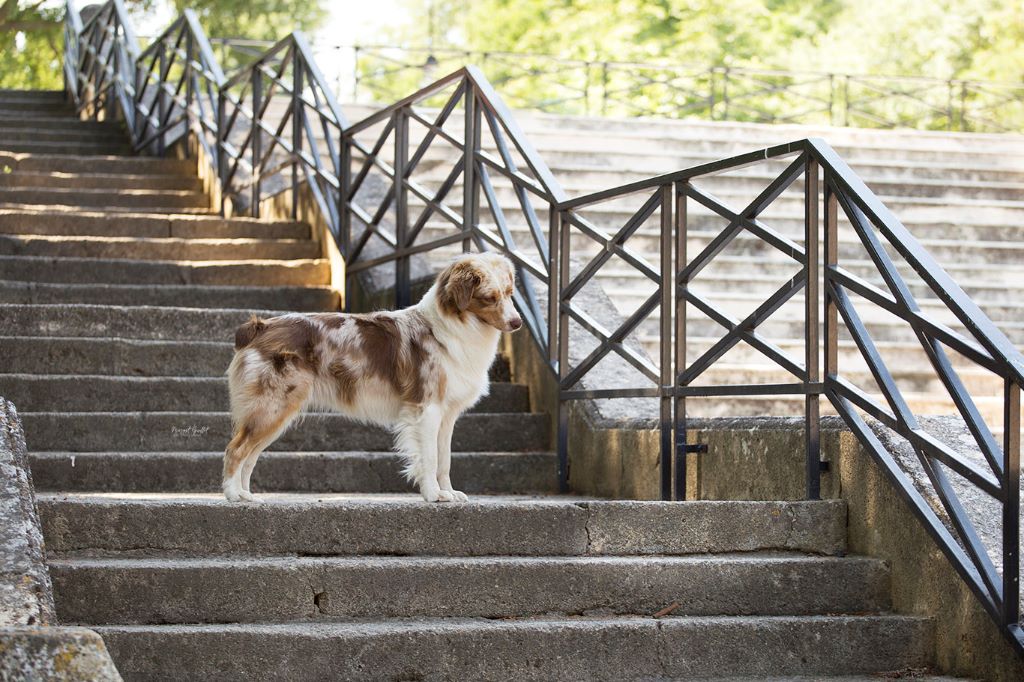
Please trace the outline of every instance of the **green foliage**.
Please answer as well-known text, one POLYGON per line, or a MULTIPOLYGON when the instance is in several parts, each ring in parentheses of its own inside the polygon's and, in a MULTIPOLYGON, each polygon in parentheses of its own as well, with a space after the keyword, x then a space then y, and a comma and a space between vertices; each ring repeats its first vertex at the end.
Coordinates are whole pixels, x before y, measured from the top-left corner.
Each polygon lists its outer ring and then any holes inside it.
MULTIPOLYGON (((961 126, 961 107, 973 121, 962 123, 966 129, 982 129, 996 117, 1013 130, 1024 126, 1023 90, 990 91, 991 87, 940 83, 923 87, 919 82, 742 73, 744 69, 850 74, 854 76, 908 75, 947 79, 988 79, 1006 82, 1024 82, 1024 6, 1016 0, 679 0, 407 0, 406 22, 392 28, 387 43, 430 47, 440 61, 438 76, 458 65, 459 55, 448 56, 442 48, 467 50, 513 106, 527 106, 570 113, 688 115, 735 120, 786 120, 797 115, 800 122, 941 128, 961 126), (578 64, 553 65, 549 60, 494 55, 501 52, 548 54, 564 59, 598 62, 588 67, 578 64), (662 70, 601 65, 605 62, 656 62, 673 66, 662 70)), ((365 90, 376 91, 382 100, 409 93, 412 69, 382 68, 383 61, 370 52, 359 65, 365 90)))
POLYGON ((310 31, 324 22, 327 13, 324 0, 174 0, 175 13, 179 14, 188 7, 195 10, 206 33, 212 38, 239 37, 258 40, 275 40, 295 30, 310 31))
POLYGON ((15 0, 0 1, 0 88, 23 88, 60 89, 62 82, 61 72, 62 46, 61 27, 60 22, 64 12, 61 8, 38 3, 15 0))
MULTIPOLYGON (((58 89, 62 86, 63 32, 64 3, 57 0, 0 0, 0 83, 0 87, 15 88, 58 89)), ((188 7, 195 9, 207 34, 212 37, 243 37, 257 39, 277 39, 295 29, 310 30, 320 25, 326 18, 325 0, 173 0, 172 8, 175 16, 188 7)), ((164 4, 164 0, 128 0, 129 11, 135 16, 141 16, 164 4)))

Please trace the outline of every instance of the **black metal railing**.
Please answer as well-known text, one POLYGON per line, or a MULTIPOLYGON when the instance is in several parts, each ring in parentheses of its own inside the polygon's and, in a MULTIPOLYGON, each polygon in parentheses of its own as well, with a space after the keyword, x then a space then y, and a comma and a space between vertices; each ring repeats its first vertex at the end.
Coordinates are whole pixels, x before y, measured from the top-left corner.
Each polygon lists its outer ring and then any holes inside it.
POLYGON ((568 486, 568 407, 580 399, 651 398, 660 401, 662 498, 685 498, 687 399, 755 395, 802 396, 806 439, 806 497, 817 499, 820 485, 820 411, 830 405, 878 462, 960 574, 1020 652, 1024 650, 1019 610, 1020 387, 1024 384, 1024 357, 825 141, 805 139, 569 199, 479 69, 465 66, 360 121, 347 123, 301 35, 291 34, 229 78, 224 78, 195 18, 187 14, 143 52, 137 50, 119 0, 111 0, 83 27, 69 6, 66 76, 70 95, 85 115, 122 115, 137 148, 161 153, 191 131, 206 149, 224 194, 247 195, 251 214, 259 216, 261 203, 282 195, 295 215, 303 186, 308 189, 347 265, 347 277, 382 266, 394 267, 396 305, 410 303, 414 255, 495 248, 513 260, 519 273, 516 302, 559 385, 559 476, 563 491, 568 486), (886 312, 916 338, 973 439, 975 459, 923 428, 857 308, 865 303, 886 312), (703 295, 693 282, 742 234, 789 260, 796 271, 744 316, 733 316, 703 295), (638 308, 615 329, 608 329, 579 302, 580 295, 612 258, 639 273, 651 286, 638 308), (767 385, 739 382, 705 384, 698 380, 740 342, 753 348, 792 379, 767 385), (702 187, 702 179, 755 165, 771 169, 773 180, 744 207, 730 207, 702 187), (1000 572, 963 505, 958 485, 992 498, 1001 509, 1000 572), (1002 429, 991 428, 959 374, 965 363, 985 370, 1001 382, 1002 429), (760 330, 779 309, 800 302, 804 352, 795 358, 760 330), (913 482, 865 419, 869 418, 909 442, 928 480, 926 491, 913 482), (797 191, 803 206, 803 232, 797 239, 774 229, 764 215, 784 194, 797 191), (841 220, 868 255, 878 278, 869 282, 841 266, 839 249, 841 220), (695 208, 720 217, 727 225, 693 255, 688 252, 688 217, 695 208), (633 197, 640 203, 612 234, 588 217, 596 205, 633 197), (638 375, 612 386, 587 385, 601 360, 614 354, 638 375), (848 336, 876 386, 862 385, 840 366, 840 334, 848 336), (689 353, 691 317, 698 313, 725 332, 702 352, 689 353), (919 306, 904 275, 910 269, 960 329, 919 306), (629 239, 654 220, 660 245, 657 263, 630 248, 629 239), (657 312, 657 358, 652 359, 629 340, 630 335, 657 312), (515 232, 530 237, 518 244, 515 232))

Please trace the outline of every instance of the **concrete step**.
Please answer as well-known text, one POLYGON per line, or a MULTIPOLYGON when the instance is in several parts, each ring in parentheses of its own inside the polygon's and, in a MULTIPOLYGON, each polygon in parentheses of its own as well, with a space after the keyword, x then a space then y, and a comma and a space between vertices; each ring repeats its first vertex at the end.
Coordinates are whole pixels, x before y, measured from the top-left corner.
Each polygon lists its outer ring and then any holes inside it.
POLYGON ((230 239, 202 239, 113 237, 85 236, 64 237, 57 235, 0 235, 0 255, 147 260, 194 260, 198 261, 264 259, 298 260, 316 258, 320 253, 319 245, 310 240, 230 239))
POLYGON ((0 90, 0 102, 33 102, 62 103, 66 101, 66 97, 63 90, 46 90, 12 89, 4 88, 0 90))
POLYGON ((130 144, 130 140, 124 131, 106 128, 81 130, 71 125, 63 129, 43 128, 32 129, 23 127, 5 127, 0 117, 0 147, 12 143, 41 142, 50 143, 68 143, 73 145, 81 143, 90 144, 108 144, 118 146, 130 144))
MULTIPOLYGON (((854 169, 870 188, 880 188, 891 184, 915 187, 925 192, 937 192, 944 182, 949 182, 947 194, 956 194, 960 188, 968 195, 976 189, 1011 189, 1024 184, 1024 170, 1009 168, 991 168, 981 165, 957 165, 938 162, 924 163, 892 160, 887 162, 859 161, 854 169)), ((596 154, 577 163, 566 161, 552 166, 553 171, 564 189, 575 195, 577 187, 600 185, 611 187, 623 184, 623 180, 630 181, 680 169, 679 162, 685 160, 675 156, 667 157, 645 165, 629 158, 623 158, 615 166, 608 166, 607 161, 596 154)), ((716 182, 716 178, 729 178, 731 182, 747 181, 764 187, 781 172, 785 164, 765 162, 754 166, 735 170, 724 176, 710 176, 705 181, 716 182)), ((704 155, 696 155, 689 165, 698 165, 707 160, 704 155)), ((440 154, 435 157, 439 160, 454 157, 440 154)), ((423 161, 433 160, 428 152, 423 161)))
MULTIPOLYGON (((68 492, 144 492, 148 493, 193 492, 219 493, 224 452, 211 452, 33 452, 30 456, 35 489, 68 492)), ((259 494, 267 492, 340 493, 413 493, 415 488, 401 475, 403 464, 398 455, 390 452, 267 452, 261 456, 252 478, 253 491, 259 494)), ((454 452, 452 469, 461 490, 469 494, 553 494, 557 492, 556 455, 550 452, 487 452, 454 452)))
POLYGON ((98 624, 171 624, 289 622, 314 619, 450 617, 471 618, 520 618, 543 615, 551 616, 652 614, 673 603, 681 605, 672 616, 815 615, 883 612, 890 607, 888 573, 883 561, 863 558, 843 558, 767 553, 671 557, 402 557, 135 559, 57 559, 49 562, 58 616, 63 622, 98 624), (249 598, 237 598, 245 590, 249 598))
POLYGON ((145 209, 152 207, 165 208, 209 208, 210 200, 205 194, 193 191, 137 189, 126 189, 115 186, 111 188, 89 189, 85 188, 27 187, 0 187, 0 203, 17 204, 44 205, 52 204, 98 208, 122 208, 145 209))
POLYGON ((81 156, 126 156, 131 155, 133 151, 131 145, 127 143, 104 142, 100 141, 96 142, 83 140, 74 142, 39 142, 33 141, 15 142, 0 140, 0 151, 31 154, 65 154, 81 156))
POLYGON ((69 116, 58 116, 36 115, 32 116, 12 115, 9 111, 5 114, 0 114, 0 128, 9 129, 56 130, 69 130, 95 132, 109 134, 114 133, 127 134, 123 125, 116 121, 99 121, 83 120, 69 116))
MULTIPOLYGON (((942 198, 952 204, 974 200, 1019 200, 1024 188, 1024 175, 1007 171, 998 172, 993 179, 962 178, 950 169, 934 178, 913 176, 913 171, 882 172, 876 169, 871 175, 861 173, 861 177, 872 191, 881 196, 942 198)), ((673 159, 674 162, 642 165, 629 158, 624 158, 612 166, 589 165, 584 163, 563 163, 552 167, 555 177, 570 196, 582 195, 701 163, 704 159, 673 159)), ((725 174, 703 177, 695 181, 696 186, 713 194, 743 194, 753 198, 782 172, 786 164, 767 163, 725 174)), ((415 181, 433 188, 439 186, 459 157, 442 149, 435 152, 427 152, 412 176, 415 181)), ((490 174, 496 187, 508 186, 509 182, 492 172, 490 174)), ((452 188, 452 196, 461 197, 460 184, 452 188)), ((802 191, 802 181, 797 180, 793 187, 802 191)))
POLYGON ((151 175, 96 173, 90 174, 57 172, 20 171, 0 175, 0 187, 86 189, 164 190, 172 190, 190 192, 202 192, 202 183, 198 177, 185 175, 151 175))
POLYGON ((933 634, 931 622, 921 618, 889 616, 780 617, 612 618, 497 620, 456 619, 295 624, 144 626, 101 626, 97 628, 125 680, 205 679, 214 677, 252 680, 290 679, 295 681, 321 679, 367 680, 396 679, 547 680, 636 680, 809 675, 816 678, 833 674, 866 674, 928 665, 933 634))
MULTIPOLYGON (((20 412, 28 446, 33 451, 66 450, 86 452, 123 451, 213 451, 223 449, 232 437, 230 414, 226 412, 50 412, 20 412)), ((550 448, 549 421, 548 415, 528 413, 465 414, 456 424, 452 444, 453 450, 466 451, 497 449, 505 451, 540 451, 550 448)), ((277 451, 350 450, 387 451, 393 449, 393 435, 386 428, 354 422, 336 413, 306 414, 297 424, 293 424, 270 448, 277 451)))
POLYGON ((427 505, 417 495, 265 494, 261 504, 228 504, 220 494, 128 493, 69 494, 39 492, 36 497, 49 557, 112 556, 121 558, 167 556, 195 557, 252 555, 254 538, 259 538, 259 555, 346 556, 371 555, 428 556, 493 556, 670 555, 765 551, 793 551, 827 555, 843 554, 846 540, 846 506, 841 500, 779 502, 695 501, 682 504, 660 502, 604 501, 555 496, 527 497, 479 496, 462 505, 427 505))
POLYGON ((223 377, 233 354, 233 345, 229 342, 138 340, 112 337, 81 338, 38 336, 0 336, 0 355, 5 359, 0 368, 2 372, 37 374, 95 374, 133 376, 171 377, 180 376, 223 377))
MULTIPOLYGON (((288 221, 266 221, 249 218, 224 218, 214 215, 155 215, 144 213, 123 213, 112 216, 98 211, 14 210, 0 208, 0 233, 17 234, 124 237, 203 238, 309 239, 312 233, 308 223, 288 221)), ((182 176, 130 176, 178 178, 182 176)))
POLYGON ((73 107, 70 103, 61 101, 38 100, 29 98, 0 98, 0 117, 7 118, 30 118, 37 116, 52 118, 66 118, 70 121, 76 120, 73 107))
POLYGON ((327 287, 233 287, 182 285, 165 285, 158 287, 147 285, 81 284, 17 282, 0 281, 0 302, 28 304, 75 303, 127 306, 134 305, 215 308, 220 307, 274 309, 298 311, 323 311, 340 309, 341 300, 338 292, 327 287))
POLYGON ((7 167, 13 172, 20 171, 79 173, 103 173, 154 174, 158 175, 173 174, 184 174, 195 175, 197 166, 195 159, 177 159, 140 156, 115 156, 99 157, 95 155, 83 156, 60 150, 49 153, 14 153, 0 151, 0 168, 7 167))
MULTIPOLYGON (((147 377, 223 377, 233 355, 233 341, 189 341, 133 339, 100 336, 91 338, 43 336, 0 336, 0 354, 5 360, 0 366, 0 373, 99 375, 113 375, 147 377)), ((499 355, 491 369, 491 381, 510 381, 507 362, 499 355)))
MULTIPOLYGON (((212 209, 205 206, 201 207, 181 206, 146 206, 142 207, 124 206, 105 206, 101 207, 89 207, 93 210, 100 210, 114 217, 126 214, 135 214, 141 211, 151 215, 170 215, 203 216, 208 217, 217 215, 212 209)), ((31 211, 41 212, 46 211, 73 212, 78 209, 75 204, 43 204, 12 202, 0 203, 0 210, 31 211)))
POLYGON ((330 281, 330 267, 327 259, 264 260, 260 259, 240 260, 169 261, 35 256, 0 256, 0 270, 6 280, 64 283, 96 283, 138 285, 221 285, 302 286, 327 285, 330 281))
POLYGON ((34 305, 0 304, 0 316, 6 321, 4 333, 11 336, 73 336, 93 338, 109 337, 150 339, 224 341, 234 338, 234 331, 254 313, 264 316, 272 316, 282 311, 226 309, 212 309, 135 306, 130 307, 74 304, 44 304, 34 305))
MULTIPOLYGON (((206 412, 224 410, 229 403, 227 381, 224 377, 136 377, 93 375, 62 375, 0 374, 0 394, 15 404, 21 412, 68 410, 73 412, 160 411, 170 410, 206 412)), ((530 409, 527 386, 500 382, 491 384, 491 393, 474 406, 474 411, 497 413, 526 412, 530 409)))

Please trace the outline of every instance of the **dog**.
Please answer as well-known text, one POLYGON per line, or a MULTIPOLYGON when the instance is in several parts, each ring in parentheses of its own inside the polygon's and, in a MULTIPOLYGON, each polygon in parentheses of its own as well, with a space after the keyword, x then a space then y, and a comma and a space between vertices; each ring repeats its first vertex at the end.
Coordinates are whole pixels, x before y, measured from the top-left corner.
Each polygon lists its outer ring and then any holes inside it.
POLYGON ((516 276, 511 262, 501 255, 491 253, 460 256, 441 272, 418 304, 404 310, 366 314, 322 313, 288 314, 268 319, 253 318, 235 331, 235 352, 228 371, 233 433, 224 455, 222 492, 229 501, 255 501, 249 482, 258 457, 304 408, 333 409, 356 420, 390 426, 395 434, 396 448, 405 461, 404 473, 427 502, 465 502, 469 497, 453 488, 450 476, 452 434, 456 419, 489 391, 488 371, 495 358, 501 333, 517 331, 523 323, 512 302, 516 276))

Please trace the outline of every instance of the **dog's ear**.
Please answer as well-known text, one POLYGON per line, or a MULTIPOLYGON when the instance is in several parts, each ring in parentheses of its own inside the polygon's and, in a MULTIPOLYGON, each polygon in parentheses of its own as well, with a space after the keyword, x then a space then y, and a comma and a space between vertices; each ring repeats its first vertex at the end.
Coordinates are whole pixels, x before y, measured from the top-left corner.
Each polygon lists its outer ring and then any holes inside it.
POLYGON ((440 277, 440 302, 444 308, 460 313, 468 308, 476 289, 482 280, 480 275, 472 264, 467 262, 457 262, 448 268, 440 277))
POLYGON ((454 269, 448 285, 458 310, 463 311, 468 308, 474 293, 482 280, 480 274, 471 263, 460 263, 454 269))

